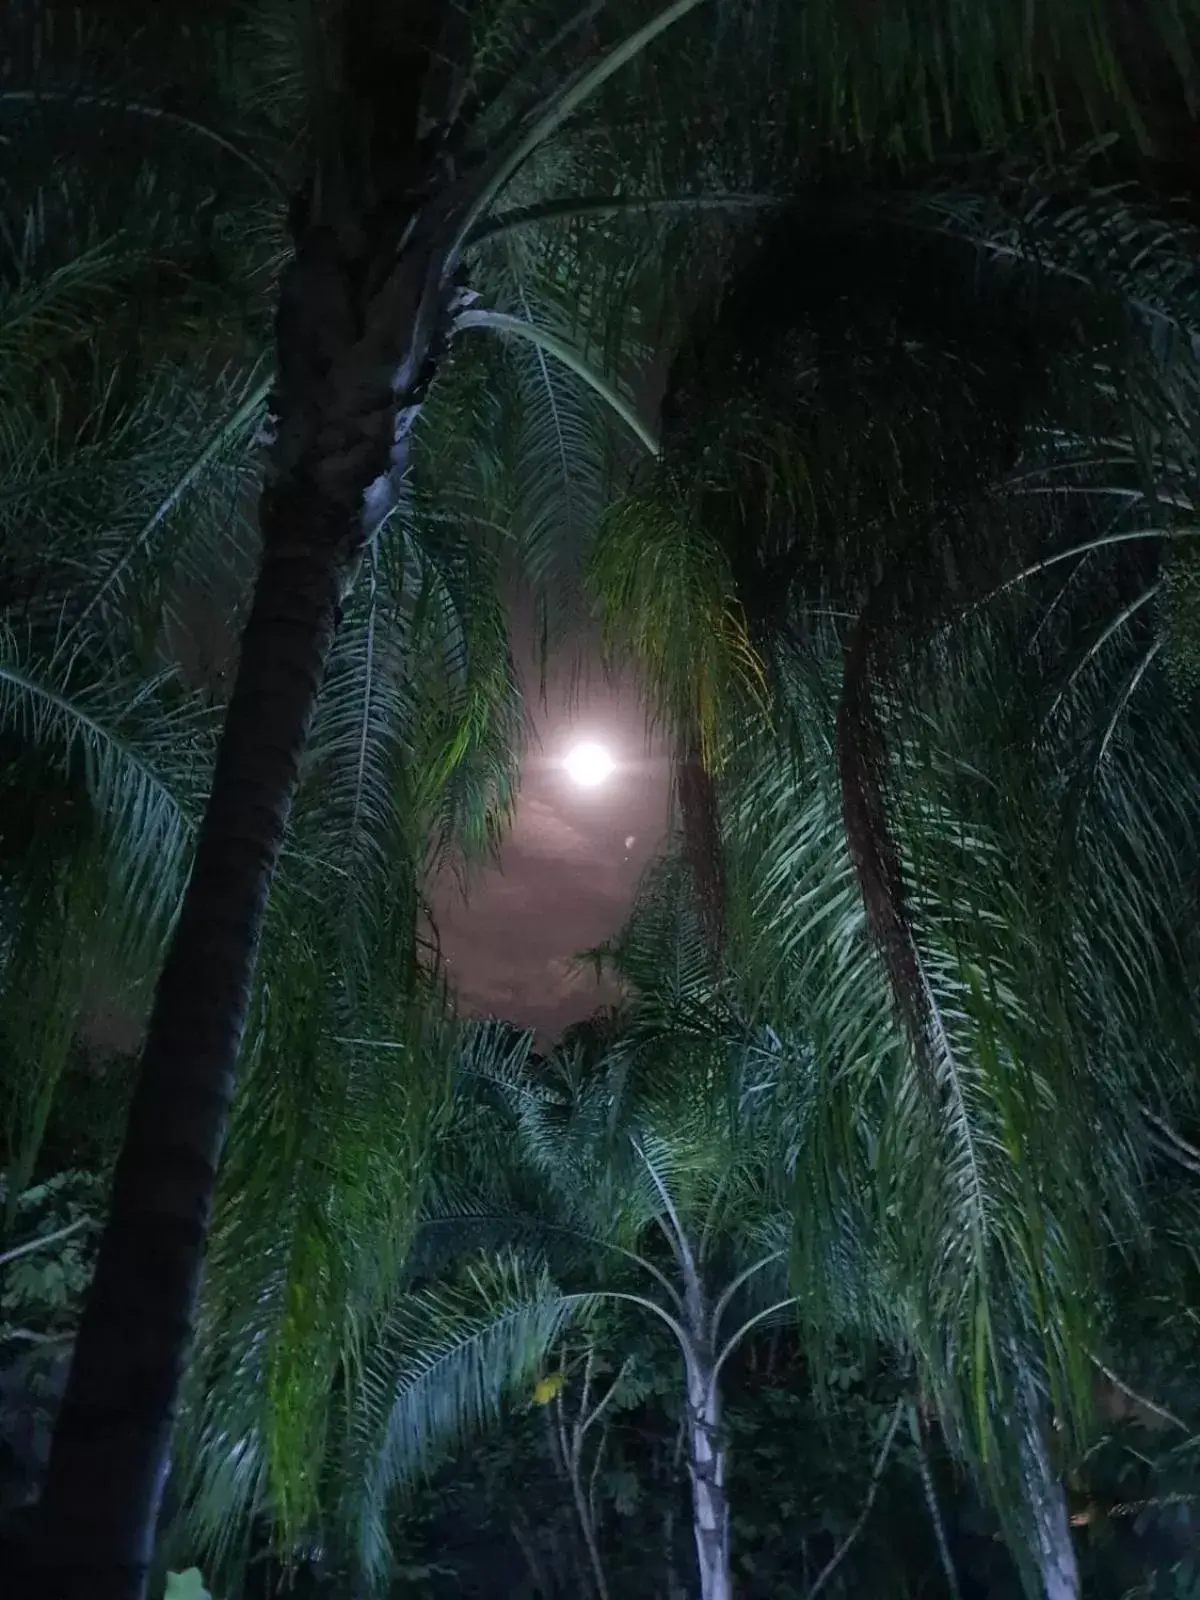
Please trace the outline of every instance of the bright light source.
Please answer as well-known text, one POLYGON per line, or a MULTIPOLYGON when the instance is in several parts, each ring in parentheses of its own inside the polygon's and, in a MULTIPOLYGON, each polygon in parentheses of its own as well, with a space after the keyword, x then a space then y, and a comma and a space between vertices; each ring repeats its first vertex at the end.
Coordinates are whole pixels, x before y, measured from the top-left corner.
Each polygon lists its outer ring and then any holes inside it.
POLYGON ((604 783, 614 770, 615 764, 608 750, 594 742, 583 742, 572 748, 562 764, 573 783, 582 788, 594 788, 604 783))

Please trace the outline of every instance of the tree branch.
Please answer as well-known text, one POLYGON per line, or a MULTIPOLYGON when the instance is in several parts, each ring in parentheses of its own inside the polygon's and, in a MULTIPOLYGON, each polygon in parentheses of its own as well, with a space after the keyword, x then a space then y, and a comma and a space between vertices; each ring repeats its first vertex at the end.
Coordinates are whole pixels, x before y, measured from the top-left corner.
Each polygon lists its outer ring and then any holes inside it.
POLYGON ((1161 1136, 1162 1147, 1189 1171, 1200 1174, 1200 1151, 1181 1136, 1165 1119, 1161 1118, 1144 1106, 1138 1106, 1143 1119, 1161 1136))
POLYGON ((905 1407, 906 1400, 902 1397, 896 1404, 891 1420, 873 1470, 866 1498, 858 1518, 846 1538, 818 1575, 809 1591, 808 1600, 813 1600, 828 1583, 860 1535, 870 1515, 905 1407))
POLYGON ((621 1365, 613 1382, 591 1412, 581 1421, 580 1428, 581 1437, 600 1417, 614 1399, 630 1363, 628 1357, 621 1365))
POLYGON ((57 1230, 29 1241, 0 1254, 0 1266, 4 1266, 17 1259, 59 1242, 86 1228, 94 1226, 93 1218, 83 1217, 57 1230))
POLYGON ((940 1561, 952 1600, 961 1600, 961 1591, 946 1535, 944 1523, 929 1462, 917 1408, 910 1402, 907 1406, 910 1430, 918 1452, 918 1464, 926 1506, 933 1528, 940 1561))
POLYGON ((1171 1425, 1190 1435, 1191 1430, 1185 1422, 1171 1411, 1136 1391, 1093 1354, 1089 1353, 1089 1359, 1101 1374, 1117 1389, 1136 1404, 1171 1425))

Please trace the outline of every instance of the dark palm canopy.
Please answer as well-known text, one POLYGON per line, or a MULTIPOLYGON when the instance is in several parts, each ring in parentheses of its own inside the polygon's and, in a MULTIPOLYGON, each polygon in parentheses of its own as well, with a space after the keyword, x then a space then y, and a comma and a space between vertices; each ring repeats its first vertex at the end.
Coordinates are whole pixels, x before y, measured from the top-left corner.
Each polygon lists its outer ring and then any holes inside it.
POLYGON ((971 1519, 1004 1535, 979 1580, 1064 1600, 1087 1583, 1184 1585, 1168 1553, 1128 1579, 1084 1537, 1137 1461, 1139 1508, 1190 1492, 1195 1240, 1200 593, 1195 517, 1199 325, 1193 0, 776 0, 393 0, 230 0, 219 5, 17 0, 0 60, 0 1029, 4 1044, 0 1429, 13 1458, 12 1539, 35 1595, 138 1596, 197 1561, 217 1592, 445 1592, 512 1558, 506 1594, 968 1593, 971 1519), (590 611, 615 661, 632 658, 677 758, 677 828, 605 962, 626 1000, 540 1057, 512 1028, 456 1019, 426 904, 431 878, 492 851, 514 806, 525 719, 507 617, 517 590, 532 592, 543 651, 566 648, 590 611), (464 1526, 502 1530, 472 1566, 464 1526), (1116 1395, 1146 1437, 1125 1455, 1116 1395), (485 1437, 470 1473, 454 1451, 485 1437))

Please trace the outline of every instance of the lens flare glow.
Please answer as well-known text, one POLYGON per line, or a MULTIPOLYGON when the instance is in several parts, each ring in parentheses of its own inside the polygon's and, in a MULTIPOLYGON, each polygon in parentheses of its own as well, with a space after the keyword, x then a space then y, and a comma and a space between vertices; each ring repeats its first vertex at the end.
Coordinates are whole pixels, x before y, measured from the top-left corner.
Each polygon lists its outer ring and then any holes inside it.
POLYGON ((597 742, 587 741, 574 746, 565 757, 563 765, 568 776, 575 785, 582 788, 595 788, 604 783, 614 771, 615 764, 609 751, 597 742))

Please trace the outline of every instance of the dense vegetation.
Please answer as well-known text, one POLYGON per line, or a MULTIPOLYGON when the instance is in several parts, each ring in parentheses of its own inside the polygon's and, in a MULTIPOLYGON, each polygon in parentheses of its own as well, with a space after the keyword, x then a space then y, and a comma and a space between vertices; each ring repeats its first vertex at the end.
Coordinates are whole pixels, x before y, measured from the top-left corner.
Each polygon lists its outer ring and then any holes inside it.
POLYGON ((1191 1504, 1198 1475, 1200 874, 1200 292, 1194 0, 674 0, 396 0, 15 0, 0 55, 0 1129, 0 1535, 31 1596, 260 1595, 764 1596, 1184 1596, 1200 1592, 1191 1504), (599 624, 612 665, 633 664, 676 757, 673 840, 606 950, 623 1003, 539 1054, 515 1027, 456 1018, 427 908, 430 881, 494 850, 516 801, 525 718, 509 622, 515 594, 532 594, 543 652, 569 652, 585 618, 599 624))

